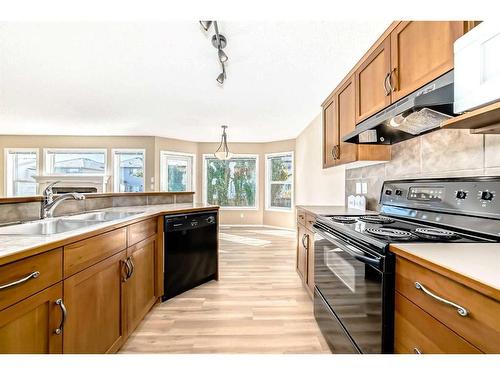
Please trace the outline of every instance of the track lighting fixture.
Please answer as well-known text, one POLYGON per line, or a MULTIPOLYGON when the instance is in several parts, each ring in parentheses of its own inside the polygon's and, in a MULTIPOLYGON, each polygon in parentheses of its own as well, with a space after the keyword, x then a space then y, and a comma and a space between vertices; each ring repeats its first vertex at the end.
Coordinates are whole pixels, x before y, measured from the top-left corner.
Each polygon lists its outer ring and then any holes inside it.
POLYGON ((227 55, 223 50, 227 44, 227 40, 225 36, 219 33, 217 21, 199 21, 200 25, 202 26, 205 31, 208 31, 213 24, 215 32, 211 40, 212 44, 218 51, 218 58, 222 68, 222 72, 218 76, 216 80, 221 86, 227 78, 225 68, 225 64, 229 59, 227 55))
POLYGON ((231 159, 233 155, 229 150, 227 143, 227 136, 226 132, 227 126, 223 125, 222 128, 223 132, 222 133, 220 145, 214 153, 214 155, 217 159, 222 160, 227 160, 231 159))

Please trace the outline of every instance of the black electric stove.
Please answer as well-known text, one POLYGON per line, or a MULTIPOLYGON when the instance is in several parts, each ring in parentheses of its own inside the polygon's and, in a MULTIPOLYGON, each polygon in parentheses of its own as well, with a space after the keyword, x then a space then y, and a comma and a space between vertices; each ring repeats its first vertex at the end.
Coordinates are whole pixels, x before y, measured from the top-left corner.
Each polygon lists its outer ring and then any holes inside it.
POLYGON ((356 216, 322 216, 317 219, 315 225, 315 316, 326 340, 334 353, 391 353, 393 348, 394 274, 395 260, 389 249, 391 244, 415 242, 464 243, 500 242, 500 197, 500 177, 471 177, 467 178, 432 179, 385 181, 381 192, 378 215, 356 216))

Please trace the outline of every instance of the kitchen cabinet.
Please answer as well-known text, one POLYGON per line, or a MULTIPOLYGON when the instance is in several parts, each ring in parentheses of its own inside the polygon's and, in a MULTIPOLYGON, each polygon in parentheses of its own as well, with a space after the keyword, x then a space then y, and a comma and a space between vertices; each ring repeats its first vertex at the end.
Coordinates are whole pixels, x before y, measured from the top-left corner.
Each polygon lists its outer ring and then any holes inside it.
POLYGON ((306 230, 303 226, 299 225, 297 233, 297 271, 302 280, 305 282, 307 281, 307 258, 306 235, 306 230))
POLYGON ((391 251, 396 253, 396 278, 395 287, 396 291, 395 324, 395 352, 400 353, 500 353, 500 323, 497 318, 500 314, 500 302, 440 273, 426 267, 402 256, 397 247, 391 247, 391 251))
POLYGON ((124 250, 70 277, 64 281, 64 300, 68 312, 68 316, 64 328, 64 342, 63 349, 64 353, 109 353, 117 351, 123 342, 126 336, 124 293, 126 279, 124 275, 125 269, 126 251, 124 250))
POLYGON ((337 155, 339 144, 339 129, 337 121, 336 110, 336 104, 334 99, 323 106, 323 168, 333 167, 336 163, 337 155))
POLYGON ((156 294, 155 286, 156 234, 144 240, 127 249, 127 259, 130 269, 130 276, 127 276, 125 287, 125 298, 127 321, 127 331, 132 332, 155 303, 160 296, 156 294))
POLYGON ((312 214, 303 210, 298 210, 297 215, 297 271, 303 282, 306 289, 312 298, 314 291, 314 236, 313 225, 315 221, 315 216, 312 214))
POLYGON ((355 82, 355 122, 359 123, 387 106, 391 103, 391 95, 387 83, 391 69, 391 50, 390 37, 386 37, 371 53, 365 58, 357 69, 354 74, 355 82))
POLYGON ((399 23, 390 35, 390 49, 391 59, 390 76, 390 86, 392 86, 391 100, 394 102, 409 94, 445 73, 453 69, 453 43, 467 31, 467 24, 462 21, 408 21, 399 23))
POLYGON ((356 125, 355 114, 356 101, 355 96, 355 77, 351 76, 332 93, 331 98, 324 108, 323 124, 324 146, 323 165, 324 168, 357 162, 387 161, 391 159, 390 146, 386 145, 358 144, 354 144, 341 141, 341 138, 354 130, 356 125))
POLYGON ((63 336, 61 331, 56 331, 63 322, 63 313, 61 307, 61 300, 63 296, 63 292, 62 283, 60 282, 52 286, 7 308, 0 311, 0 353, 5 354, 58 354, 62 353, 63 336))

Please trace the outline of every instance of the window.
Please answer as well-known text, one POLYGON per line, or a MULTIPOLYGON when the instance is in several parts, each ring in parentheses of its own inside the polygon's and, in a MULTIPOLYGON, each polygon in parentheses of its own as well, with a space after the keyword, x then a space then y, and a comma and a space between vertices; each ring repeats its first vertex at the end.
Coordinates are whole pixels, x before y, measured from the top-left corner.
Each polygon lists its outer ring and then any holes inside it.
POLYGON ((106 150, 96 149, 45 149, 45 173, 49 175, 104 175, 106 172, 106 150))
POLYGON ((160 185, 161 191, 176 192, 193 191, 194 154, 188 154, 162 151, 160 155, 160 185))
POLYGON ((258 165, 258 157, 255 155, 239 155, 225 161, 220 160, 210 155, 205 155, 204 196, 206 202, 210 204, 216 204, 226 208, 257 208, 257 187, 258 165))
POLYGON ((286 152, 288 153, 270 154, 266 155, 266 209, 273 210, 284 210, 289 211, 292 209, 293 201, 293 172, 294 168, 293 161, 293 152, 286 152))
POLYGON ((5 151, 6 173, 5 179, 6 185, 6 196, 29 196, 36 195, 37 191, 37 186, 33 176, 37 174, 37 168, 38 150, 26 149, 8 149, 5 151))
POLYGON ((145 192, 145 150, 113 150, 113 168, 114 192, 145 192))

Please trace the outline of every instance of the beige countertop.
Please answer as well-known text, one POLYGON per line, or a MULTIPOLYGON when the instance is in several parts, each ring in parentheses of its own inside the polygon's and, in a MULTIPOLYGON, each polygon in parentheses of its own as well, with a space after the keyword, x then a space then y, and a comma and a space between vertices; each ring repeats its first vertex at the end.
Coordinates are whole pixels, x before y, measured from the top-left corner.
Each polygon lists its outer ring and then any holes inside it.
POLYGON ((319 205, 296 205, 297 209, 302 209, 319 216, 329 215, 342 216, 356 216, 374 214, 379 214, 374 211, 354 209, 352 208, 348 208, 345 206, 333 206, 335 205, 330 206, 326 205, 325 206, 319 205))
POLYGON ((407 244, 401 244, 391 245, 391 251, 405 258, 448 277, 469 287, 500 301, 500 243, 409 243, 407 244))
POLYGON ((138 214, 121 219, 105 222, 75 230, 52 235, 0 235, 0 265, 1 265, 55 248, 120 227, 155 216, 167 214, 202 211, 214 209, 218 209, 218 206, 193 203, 180 203, 178 204, 168 204, 141 206, 115 207, 104 209, 98 211, 106 211, 139 212, 138 214))

